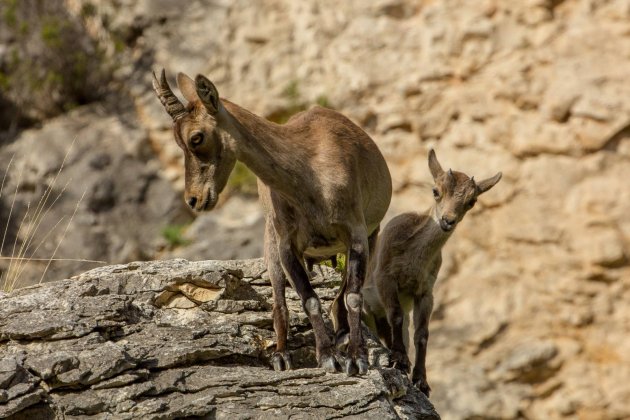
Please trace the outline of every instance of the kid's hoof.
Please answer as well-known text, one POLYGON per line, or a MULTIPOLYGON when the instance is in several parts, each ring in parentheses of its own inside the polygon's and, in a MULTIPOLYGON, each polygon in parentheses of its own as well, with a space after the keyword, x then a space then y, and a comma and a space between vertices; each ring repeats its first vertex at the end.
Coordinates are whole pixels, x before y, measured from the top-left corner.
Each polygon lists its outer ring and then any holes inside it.
POLYGON ((414 382, 414 386, 420 391, 428 398, 429 398, 431 390, 431 389, 427 382, 423 379, 420 379, 414 382))
POLYGON ((291 359, 289 353, 285 351, 286 352, 275 352, 272 357, 272 364, 275 371, 292 370, 292 366, 291 359))
POLYGON ((338 370, 338 366, 335 359, 332 355, 325 355, 320 358, 320 367, 321 367, 327 371, 332 373, 336 373, 338 370))
POLYGON ((393 352, 392 355, 392 367, 393 367, 399 370, 404 373, 409 373, 409 360, 406 354, 404 353, 399 353, 393 352))

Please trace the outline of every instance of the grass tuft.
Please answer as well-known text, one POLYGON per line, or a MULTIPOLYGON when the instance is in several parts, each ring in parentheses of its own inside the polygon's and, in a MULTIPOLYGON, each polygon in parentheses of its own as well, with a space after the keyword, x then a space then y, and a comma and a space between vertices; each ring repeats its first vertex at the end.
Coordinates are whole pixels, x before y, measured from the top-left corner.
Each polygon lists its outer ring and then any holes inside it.
MULTIPOLYGON (((67 222, 59 240, 56 244, 53 252, 49 258, 34 258, 40 248, 65 220, 67 216, 62 216, 33 249, 35 236, 42 222, 65 192, 69 183, 69 181, 51 201, 52 192, 75 142, 76 138, 70 146, 54 178, 44 191, 37 204, 34 208, 28 203, 27 208, 19 223, 10 256, 3 254, 9 226, 14 215, 15 203, 22 179, 22 170, 20 170, 0 245, 0 263, 8 260, 8 264, 0 275, 0 286, 4 292, 9 292, 22 286, 22 275, 29 264, 46 262, 45 266, 39 282, 41 283, 53 261, 69 261, 101 263, 107 262, 94 260, 63 258, 56 258, 56 254, 65 237, 85 195, 86 190, 77 202, 74 210, 67 222)), ((13 163, 13 156, 4 174, 0 188, 0 200, 3 193, 6 179, 13 163)))
POLYGON ((187 225, 169 225, 165 226, 162 230, 162 235, 164 238, 172 248, 189 244, 190 242, 189 240, 185 239, 183 235, 187 225))

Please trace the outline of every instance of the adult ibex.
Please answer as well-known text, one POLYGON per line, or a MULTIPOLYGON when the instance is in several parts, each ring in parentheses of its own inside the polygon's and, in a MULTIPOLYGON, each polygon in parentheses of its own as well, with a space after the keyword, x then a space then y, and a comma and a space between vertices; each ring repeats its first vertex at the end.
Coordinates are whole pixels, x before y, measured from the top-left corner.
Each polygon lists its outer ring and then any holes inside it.
POLYGON ((206 77, 199 75, 193 80, 182 72, 177 75, 177 84, 188 103, 185 107, 173 93, 162 70, 160 81, 154 76, 154 89, 174 122, 174 136, 185 157, 185 200, 196 211, 213 209, 237 160, 243 162, 258 178, 259 194, 266 214, 265 256, 273 289, 273 322, 278 342, 271 361, 275 370, 291 369, 291 360, 287 349, 288 311, 285 299, 285 285, 287 276, 298 295, 314 330, 317 360, 320 366, 332 371, 337 369, 335 345, 325 326, 320 301, 311 285, 305 264, 343 253, 347 256, 346 276, 333 305, 332 315, 337 341, 347 343, 347 356, 341 365, 347 374, 367 372, 367 359, 360 328, 362 301, 361 291, 366 271, 370 245, 375 242, 380 223, 390 203, 392 185, 386 162, 375 144, 366 133, 344 116, 330 109, 316 107, 293 116, 284 126, 272 123, 224 99, 220 99, 216 88, 206 77))
POLYGON ((442 262, 441 250, 458 223, 474 205, 478 196, 493 187, 501 179, 501 173, 478 183, 461 172, 443 171, 432 149, 429 154, 429 167, 435 183, 433 190, 435 204, 426 214, 404 213, 394 218, 386 225, 377 243, 364 289, 364 320, 392 352, 394 365, 405 372, 409 372, 409 360, 404 342, 408 332, 403 326, 413 320, 414 336, 406 341, 414 340, 415 352, 412 381, 428 397, 431 390, 427 382, 425 362, 428 339, 428 324, 433 306, 433 287, 442 262))

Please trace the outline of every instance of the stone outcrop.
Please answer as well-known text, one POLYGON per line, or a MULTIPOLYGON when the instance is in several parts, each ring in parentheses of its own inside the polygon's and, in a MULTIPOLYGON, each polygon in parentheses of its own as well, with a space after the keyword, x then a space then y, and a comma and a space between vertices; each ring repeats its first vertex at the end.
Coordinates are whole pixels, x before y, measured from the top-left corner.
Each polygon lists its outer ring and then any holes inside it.
MULTIPOLYGON (((160 419, 191 417, 225 419, 248 418, 369 418, 440 419, 430 402, 394 369, 377 367, 387 362, 388 352, 369 339, 371 360, 377 365, 365 377, 349 377, 344 374, 331 374, 315 367, 313 337, 296 295, 290 290, 291 330, 290 351, 298 369, 276 373, 267 366, 274 339, 270 309, 271 289, 261 260, 190 262, 179 260, 109 266, 93 270, 70 279, 22 289, 0 297, 0 417, 49 419, 58 418, 127 418, 160 419)), ((313 280, 326 307, 332 298, 340 276, 329 269, 321 271, 313 280)))

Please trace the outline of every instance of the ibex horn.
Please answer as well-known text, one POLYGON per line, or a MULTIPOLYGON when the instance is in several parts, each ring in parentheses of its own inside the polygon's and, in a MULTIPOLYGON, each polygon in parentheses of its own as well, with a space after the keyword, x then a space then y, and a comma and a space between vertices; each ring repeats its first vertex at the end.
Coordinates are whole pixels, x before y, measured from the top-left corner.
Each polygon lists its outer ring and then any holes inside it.
POLYGON ((166 79, 165 70, 163 68, 159 82, 154 72, 153 73, 153 87, 157 95, 164 107, 166 111, 172 118, 175 121, 183 117, 187 112, 184 106, 172 91, 166 79))

